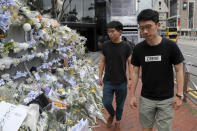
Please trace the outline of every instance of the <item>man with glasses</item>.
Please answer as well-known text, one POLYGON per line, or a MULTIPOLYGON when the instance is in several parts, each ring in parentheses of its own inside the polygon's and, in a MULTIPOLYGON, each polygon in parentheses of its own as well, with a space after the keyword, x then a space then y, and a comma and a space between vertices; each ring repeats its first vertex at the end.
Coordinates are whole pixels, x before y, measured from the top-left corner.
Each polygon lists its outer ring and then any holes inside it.
POLYGON ((115 125, 116 129, 120 129, 120 122, 122 115, 124 104, 126 98, 127 92, 127 86, 130 86, 129 73, 129 64, 128 62, 131 58, 131 51, 130 47, 127 43, 127 42, 122 40, 121 37, 120 38, 123 29, 123 25, 120 22, 116 21, 111 21, 111 22, 107 24, 107 29, 110 40, 105 42, 102 47, 102 53, 99 68, 99 83, 102 87, 102 83, 104 85, 103 90, 103 97, 102 99, 104 107, 105 107, 109 114, 109 118, 107 120, 107 127, 111 127, 113 122, 114 116, 116 116, 116 120, 115 125), (116 112, 114 109, 112 104, 114 93, 116 97, 116 112), (104 69, 105 69, 105 71, 104 78, 102 78, 104 69))
POLYGON ((131 108, 136 109, 137 105, 135 94, 135 92, 139 76, 139 70, 141 66, 142 72, 142 89, 140 98, 139 103, 139 120, 142 127, 143 131, 152 131, 154 126, 160 131, 171 131, 171 127, 173 116, 173 106, 176 110, 181 106, 183 98, 183 63, 182 65, 184 59, 182 54, 176 43, 172 41, 162 37, 158 34, 158 30, 160 26, 159 19, 159 14, 155 11, 150 9, 146 9, 141 11, 137 18, 141 35, 145 40, 135 46, 132 56, 132 61, 133 69, 131 73, 131 95, 130 104, 131 108), (177 92, 174 98, 174 84, 173 65, 176 73, 177 87, 177 92))

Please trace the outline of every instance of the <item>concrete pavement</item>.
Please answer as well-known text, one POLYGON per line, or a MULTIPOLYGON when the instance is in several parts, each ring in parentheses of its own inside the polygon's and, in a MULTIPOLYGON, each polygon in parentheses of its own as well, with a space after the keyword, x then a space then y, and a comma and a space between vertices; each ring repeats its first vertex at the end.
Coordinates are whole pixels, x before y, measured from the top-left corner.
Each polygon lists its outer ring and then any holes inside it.
POLYGON ((178 40, 178 44, 182 44, 187 45, 197 46, 197 40, 194 41, 194 40, 180 39, 178 40))

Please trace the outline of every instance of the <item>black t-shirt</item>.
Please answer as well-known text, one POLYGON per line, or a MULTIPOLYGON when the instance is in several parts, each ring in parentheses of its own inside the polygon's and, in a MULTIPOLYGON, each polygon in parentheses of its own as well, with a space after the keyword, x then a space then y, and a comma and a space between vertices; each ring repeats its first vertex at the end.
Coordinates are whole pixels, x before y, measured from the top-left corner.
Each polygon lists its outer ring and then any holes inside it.
POLYGON ((141 66, 142 68, 142 82, 143 84, 141 94, 144 97, 155 100, 162 100, 167 99, 173 97, 174 93, 174 83, 173 66, 182 62, 183 62, 184 58, 181 52, 176 43, 172 41, 165 38, 163 38, 160 44, 159 44, 155 46, 150 46, 144 41, 136 45, 134 49, 132 57, 132 61, 131 63, 136 66, 141 66))
POLYGON ((133 42, 126 40, 128 41, 125 41, 130 47, 131 48, 130 53, 132 55, 134 47, 135 47, 135 44, 133 42))
POLYGON ((109 81, 113 83, 122 83, 127 81, 126 74, 126 63, 127 59, 130 55, 130 48, 128 44, 124 41, 121 41, 123 42, 116 44, 118 43, 113 43, 110 41, 106 41, 103 45, 102 50, 105 57, 105 69, 104 80, 109 81))

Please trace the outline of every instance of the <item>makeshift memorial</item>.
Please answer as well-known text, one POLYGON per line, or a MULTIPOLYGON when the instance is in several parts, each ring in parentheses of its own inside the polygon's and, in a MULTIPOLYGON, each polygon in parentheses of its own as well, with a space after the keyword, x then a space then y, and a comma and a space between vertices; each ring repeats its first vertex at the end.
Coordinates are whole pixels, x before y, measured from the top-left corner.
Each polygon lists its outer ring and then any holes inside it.
MULTIPOLYGON (((5 0, 8 1, 13 1, 13 8, 7 9, 3 6, 3 10, 11 14, 9 17, 11 21, 14 25, 24 29, 25 35, 25 42, 7 41, 0 43, 0 77, 1 75, 0 84, 0 101, 5 101, 16 105, 20 104, 27 105, 35 104, 36 110, 39 106, 39 118, 28 115, 20 127, 19 131, 26 131, 35 130, 36 127, 38 131, 53 130, 66 130, 70 129, 82 119, 87 120, 89 125, 88 127, 89 131, 96 124, 97 118, 106 122, 106 121, 102 113, 102 88, 95 82, 98 77, 98 72, 97 67, 94 66, 91 61, 85 59, 85 46, 86 38, 79 35, 76 31, 69 28, 69 27, 60 25, 57 21, 48 17, 42 15, 37 11, 30 11, 26 5, 24 0, 16 0, 14 5, 14 0, 5 0), (34 122, 29 122, 34 119, 34 122), (66 59, 66 64, 64 63, 66 59), (35 128, 35 123, 37 124, 35 128)), ((32 112, 36 111, 31 108, 32 112)))

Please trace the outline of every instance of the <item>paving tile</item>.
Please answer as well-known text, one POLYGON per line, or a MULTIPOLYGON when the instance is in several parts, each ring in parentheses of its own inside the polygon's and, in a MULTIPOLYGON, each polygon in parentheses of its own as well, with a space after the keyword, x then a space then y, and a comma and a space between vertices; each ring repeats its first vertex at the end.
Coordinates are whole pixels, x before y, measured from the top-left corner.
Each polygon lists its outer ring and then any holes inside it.
MULTIPOLYGON (((172 131, 197 131, 197 105, 194 105, 191 101, 187 100, 187 103, 183 103, 179 110, 175 110, 174 113, 175 115, 173 120, 172 131)), ((130 98, 129 91, 128 92, 128 93, 124 108, 123 115, 121 122, 121 131, 141 131, 141 127, 139 123, 138 114, 138 110, 134 110, 130 108, 129 103, 129 96, 130 98)), ((102 122, 98 120, 98 125, 100 125, 100 127, 94 129, 93 131, 115 131, 114 124, 113 122, 113 127, 109 128, 107 128, 105 124, 102 122)), ((136 94, 139 98, 140 94, 141 88, 141 83, 139 83, 136 92, 136 94)), ((103 111, 107 119, 108 115, 106 111, 103 111)), ((113 102, 114 108, 115 106, 115 102, 113 102)), ((176 90, 175 91, 176 93, 176 90)))

